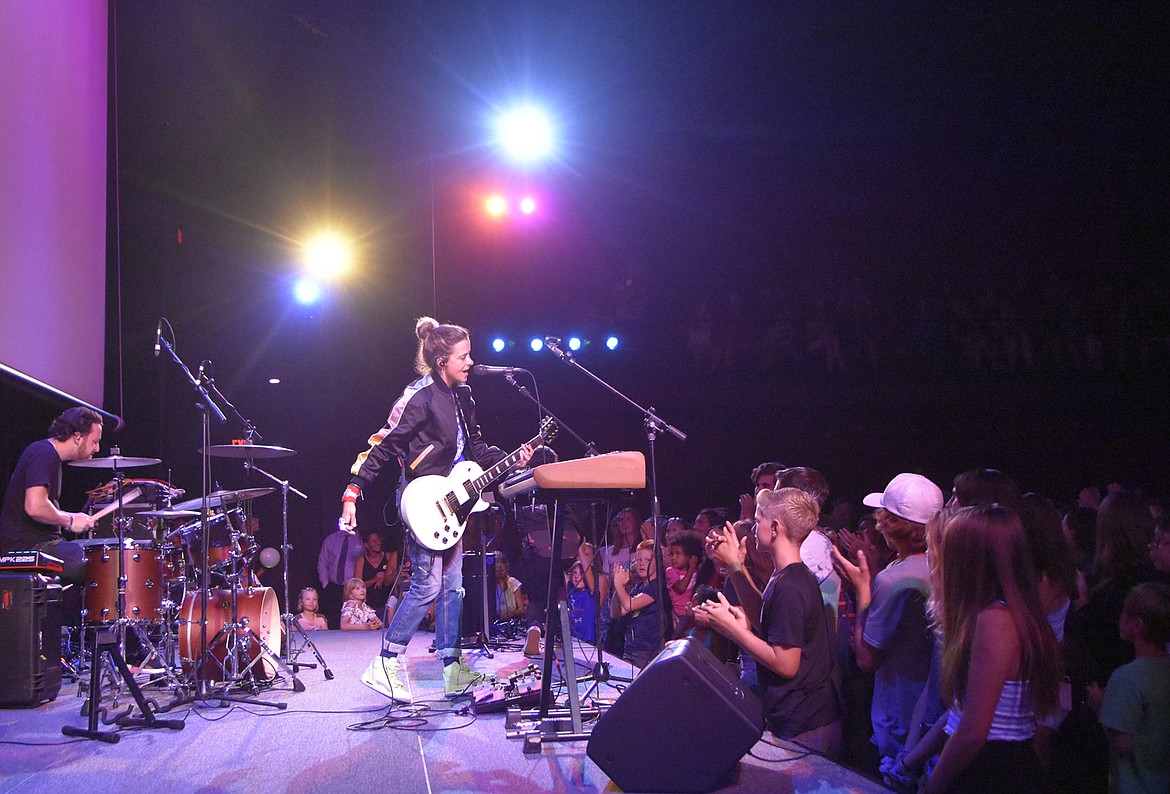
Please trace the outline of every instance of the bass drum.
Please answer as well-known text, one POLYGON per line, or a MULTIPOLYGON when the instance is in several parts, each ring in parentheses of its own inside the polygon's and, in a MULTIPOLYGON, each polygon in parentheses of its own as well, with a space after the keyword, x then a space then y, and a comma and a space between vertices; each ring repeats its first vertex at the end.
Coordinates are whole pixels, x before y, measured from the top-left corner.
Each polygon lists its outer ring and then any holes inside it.
MULTIPOLYGON (((209 680, 225 680, 232 671, 228 661, 229 643, 234 643, 237 657, 235 673, 250 667, 257 678, 269 680, 275 677, 277 670, 273 662, 261 656, 260 646, 266 647, 277 658, 280 654, 281 632, 278 600, 272 588, 262 587, 238 592, 238 606, 239 626, 233 639, 225 627, 231 623, 231 590, 214 590, 207 594, 207 641, 211 644, 209 656, 212 660, 206 675, 209 680)), ((202 616, 200 590, 187 594, 183 601, 179 626, 179 650, 185 673, 195 668, 202 653, 200 626, 202 616)))

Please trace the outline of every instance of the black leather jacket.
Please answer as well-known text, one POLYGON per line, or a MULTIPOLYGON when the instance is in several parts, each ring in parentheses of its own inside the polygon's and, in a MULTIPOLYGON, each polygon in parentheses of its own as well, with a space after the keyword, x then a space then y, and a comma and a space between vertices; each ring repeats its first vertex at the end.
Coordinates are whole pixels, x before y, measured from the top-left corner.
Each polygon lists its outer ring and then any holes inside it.
POLYGON ((455 462, 457 439, 457 424, 461 411, 464 422, 464 458, 474 461, 485 469, 506 456, 503 451, 484 442, 477 421, 474 402, 469 385, 460 385, 451 391, 442 380, 428 374, 411 383, 395 403, 384 426, 369 439, 370 448, 360 454, 351 469, 350 487, 346 490, 355 496, 376 478, 387 460, 396 458, 407 481, 423 475, 448 475, 455 462))

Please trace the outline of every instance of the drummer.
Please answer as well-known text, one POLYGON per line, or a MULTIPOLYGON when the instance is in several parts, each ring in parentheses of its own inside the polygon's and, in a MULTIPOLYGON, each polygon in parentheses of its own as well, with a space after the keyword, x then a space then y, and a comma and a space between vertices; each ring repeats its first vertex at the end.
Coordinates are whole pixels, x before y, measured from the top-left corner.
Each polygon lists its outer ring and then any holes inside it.
MULTIPOLYGON (((103 428, 101 414, 84 407, 73 407, 60 414, 50 425, 48 438, 34 442, 25 449, 13 470, 0 512, 0 552, 39 549, 63 561, 62 583, 83 584, 85 572, 84 548, 77 543, 66 539, 87 531, 93 527, 93 519, 85 513, 62 512, 59 505, 63 462, 91 459, 99 448, 103 428)), ((72 616, 73 597, 69 597, 65 612, 72 616)), ((74 587, 77 597, 77 614, 80 610, 80 587, 74 587)))

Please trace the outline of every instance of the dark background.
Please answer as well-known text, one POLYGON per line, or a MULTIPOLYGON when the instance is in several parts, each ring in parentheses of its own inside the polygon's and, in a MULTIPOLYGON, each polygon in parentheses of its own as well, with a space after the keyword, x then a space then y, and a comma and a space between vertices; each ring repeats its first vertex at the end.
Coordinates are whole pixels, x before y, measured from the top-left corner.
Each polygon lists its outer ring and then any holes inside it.
MULTIPOLYGON (((412 374, 414 318, 423 313, 470 327, 478 361, 529 368, 548 407, 602 450, 649 450, 640 414, 546 352, 489 350, 492 336, 621 332, 619 352, 584 351, 581 363, 690 435, 685 444, 666 436, 656 442, 662 512, 692 516, 702 506, 734 505, 753 465, 768 458, 822 469, 839 495, 858 500, 900 471, 922 471, 945 488, 959 470, 992 465, 1065 502, 1084 485, 1123 480, 1161 495, 1167 474, 1165 402, 1168 102, 1165 7, 1152 3, 1037 9, 999 1, 968 9, 888 3, 419 3, 214 0, 198 3, 116 1, 111 4, 110 267, 107 409, 125 417, 125 430, 105 434, 128 455, 161 457, 164 465, 132 475, 163 478, 198 494, 200 421, 193 393, 172 360, 151 357, 156 321, 165 315, 188 367, 210 358, 218 385, 268 442, 299 453, 264 466, 310 496, 290 501, 294 588, 310 577, 321 535, 335 525, 348 468, 412 374), (539 99, 556 118, 562 141, 554 162, 525 173, 503 165, 487 142, 487 116, 519 95, 539 99), (349 230, 361 251, 355 274, 309 309, 291 301, 299 241, 323 223, 349 230), (487 223, 479 208, 483 189, 500 182, 537 191, 542 212, 529 223, 487 223), (708 311, 719 360, 688 357, 687 340, 708 311), (998 340, 1025 335, 1034 352, 1029 361, 995 351, 998 340), (811 342, 827 333, 842 344, 842 365, 829 365, 811 342)), ((536 409, 498 378, 474 381, 487 439, 509 450, 535 433, 536 409)), ((5 470, 59 409, 30 402, 10 412, 5 470)), ((214 477, 224 489, 268 484, 235 461, 215 460, 214 477)), ((279 497, 256 500, 265 545, 278 545, 279 497)), ((360 523, 378 522, 393 479, 384 476, 360 508, 360 523)), ((68 475, 73 494, 102 480, 91 470, 68 475)), ((240 436, 239 421, 212 427, 215 444, 240 436)), ((584 450, 564 435, 555 446, 564 458, 584 450)))

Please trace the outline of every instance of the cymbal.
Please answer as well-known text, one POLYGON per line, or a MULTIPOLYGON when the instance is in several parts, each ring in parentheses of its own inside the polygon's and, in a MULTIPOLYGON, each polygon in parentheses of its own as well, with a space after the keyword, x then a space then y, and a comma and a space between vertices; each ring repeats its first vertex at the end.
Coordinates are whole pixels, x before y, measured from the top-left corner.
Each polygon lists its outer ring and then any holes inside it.
POLYGON ((200 511, 190 510, 162 509, 157 510, 142 511, 134 514, 138 516, 149 517, 156 517, 166 519, 191 518, 199 517, 200 511))
MULTIPOLYGON (((275 491, 275 487, 264 487, 230 491, 223 490, 214 492, 208 495, 208 506, 213 508, 233 504, 266 495, 275 491)), ((173 510, 201 510, 202 504, 202 497, 184 501, 171 506, 173 510)))
MULTIPOLYGON (((206 448, 209 456, 216 457, 238 459, 268 459, 292 456, 298 453, 294 450, 280 446, 245 444, 232 444, 228 445, 213 445, 206 448)), ((204 452, 201 447, 199 453, 204 452)))
POLYGON ((82 460, 69 461, 69 465, 84 468, 102 468, 117 469, 148 466, 160 464, 162 459, 142 457, 132 457, 117 455, 112 455, 104 457, 98 457, 82 460))

